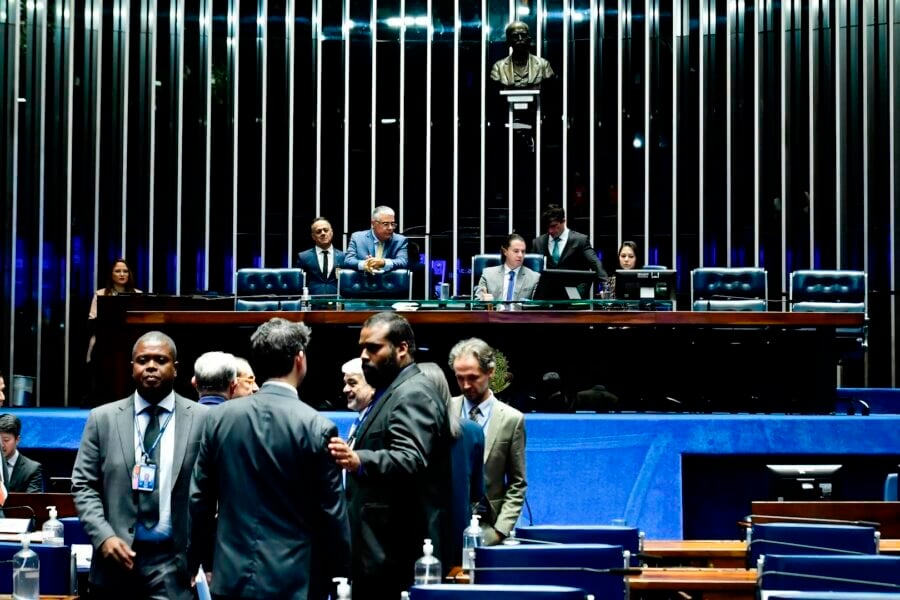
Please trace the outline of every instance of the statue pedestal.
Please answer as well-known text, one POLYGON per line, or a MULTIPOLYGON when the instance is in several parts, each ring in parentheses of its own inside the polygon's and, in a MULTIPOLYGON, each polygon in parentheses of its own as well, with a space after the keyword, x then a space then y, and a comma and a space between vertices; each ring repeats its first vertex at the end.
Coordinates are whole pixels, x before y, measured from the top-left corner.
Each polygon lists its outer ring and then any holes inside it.
MULTIPOLYGON (((540 121, 540 89, 504 89, 499 92, 506 100, 508 108, 507 133, 508 143, 508 209, 509 221, 508 230, 513 232, 512 214, 513 216, 515 151, 514 134, 515 130, 538 130, 540 121), (516 113, 522 111, 533 111, 535 115, 534 120, 534 127, 523 119, 516 120, 516 113)), ((540 153, 538 140, 533 137, 533 143, 530 150, 536 154, 540 153)), ((539 183, 537 174, 540 169, 534 168, 535 178, 534 184, 536 197, 539 183)), ((540 164, 536 157, 535 165, 540 164)))

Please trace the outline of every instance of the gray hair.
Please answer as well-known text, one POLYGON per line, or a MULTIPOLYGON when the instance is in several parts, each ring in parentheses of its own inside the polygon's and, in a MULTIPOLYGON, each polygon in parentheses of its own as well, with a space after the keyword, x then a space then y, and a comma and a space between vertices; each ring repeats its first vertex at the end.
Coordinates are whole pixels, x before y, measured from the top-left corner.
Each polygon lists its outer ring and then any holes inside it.
POLYGON ((237 361, 233 354, 217 351, 212 351, 199 355, 194 364, 194 376, 198 392, 204 393, 213 392, 225 392, 237 376, 238 370, 237 361))
POLYGON ((249 362, 244 358, 235 356, 234 358, 236 366, 238 376, 248 376, 255 373, 252 367, 249 362))
POLYGON ((455 361, 464 356, 473 356, 478 362, 480 370, 485 373, 495 368, 496 366, 494 349, 481 339, 477 338, 469 338, 459 342, 451 349, 449 357, 449 366, 453 368, 455 361))
POLYGON ((351 374, 358 375, 363 374, 362 361, 360 357, 356 357, 344 363, 341 368, 343 374, 351 374))
POLYGON ((379 215, 383 213, 389 213, 396 216, 395 210, 390 207, 385 205, 381 205, 374 208, 372 212, 372 220, 377 220, 379 215))

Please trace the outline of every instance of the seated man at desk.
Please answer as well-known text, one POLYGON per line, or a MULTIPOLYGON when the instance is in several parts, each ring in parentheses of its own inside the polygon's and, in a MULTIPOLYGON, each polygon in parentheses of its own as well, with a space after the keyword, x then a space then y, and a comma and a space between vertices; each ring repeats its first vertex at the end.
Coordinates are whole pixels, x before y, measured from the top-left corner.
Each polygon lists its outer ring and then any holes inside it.
POLYGON ((501 245, 502 264, 484 269, 475 291, 475 298, 484 301, 504 300, 511 301, 527 300, 533 298, 540 274, 523 265, 526 249, 524 238, 512 232, 501 245))
POLYGON ((21 454, 17 449, 21 439, 21 420, 16 416, 8 413, 0 415, 0 445, 3 455, 2 476, 8 492, 42 493, 44 485, 41 464, 21 454))
POLYGON ((306 285, 312 295, 337 295, 337 274, 344 263, 344 252, 334 247, 332 243, 333 231, 331 224, 328 220, 320 216, 311 223, 311 236, 314 242, 313 247, 299 253, 296 261, 295 266, 304 270, 306 277, 306 285))
POLYGON ((372 213, 371 226, 369 230, 357 231, 352 234, 344 259, 344 267, 369 273, 386 272, 394 270, 408 268, 408 242, 405 236, 395 233, 397 224, 394 210, 387 206, 377 206, 372 213))

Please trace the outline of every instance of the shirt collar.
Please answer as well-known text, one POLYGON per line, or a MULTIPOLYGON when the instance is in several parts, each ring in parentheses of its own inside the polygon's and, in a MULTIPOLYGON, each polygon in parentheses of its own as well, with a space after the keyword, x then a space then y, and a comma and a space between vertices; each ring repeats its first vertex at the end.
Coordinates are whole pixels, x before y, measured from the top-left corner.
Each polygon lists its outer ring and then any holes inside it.
MULTIPOLYGON (((175 406, 175 398, 174 391, 172 391, 157 405, 170 412, 174 412, 175 406)), ((135 395, 135 415, 142 413, 145 409, 151 405, 147 400, 145 400, 136 390, 135 395)))
POLYGON ((553 239, 559 239, 560 243, 564 243, 567 241, 568 235, 569 230, 565 226, 559 236, 556 237, 558 238, 552 238, 551 236, 551 242, 553 239))
POLYGON ((332 249, 333 245, 328 246, 330 247, 324 248, 317 246, 315 246, 317 256, 321 256, 323 252, 327 250, 330 254, 334 254, 333 253, 332 249))
POLYGON ((471 410, 476 406, 477 406, 486 420, 489 416, 492 410, 493 404, 496 398, 491 390, 489 396, 484 400, 477 404, 474 403, 464 396, 464 412, 467 416, 471 410))
POLYGON ((14 468, 19 456, 19 451, 15 450, 12 456, 6 459, 7 465, 8 465, 10 469, 14 468))

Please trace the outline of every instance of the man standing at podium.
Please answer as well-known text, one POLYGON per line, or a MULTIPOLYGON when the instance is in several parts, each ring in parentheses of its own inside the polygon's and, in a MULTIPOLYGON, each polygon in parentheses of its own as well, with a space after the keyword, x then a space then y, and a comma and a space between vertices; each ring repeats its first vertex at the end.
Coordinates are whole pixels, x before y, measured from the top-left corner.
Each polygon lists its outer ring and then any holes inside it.
POLYGON ((556 204, 550 204, 541 216, 546 232, 532 241, 532 252, 543 254, 546 258, 548 267, 555 269, 594 270, 598 279, 605 279, 607 275, 587 235, 572 230, 567 227, 566 214, 565 209, 556 204))

